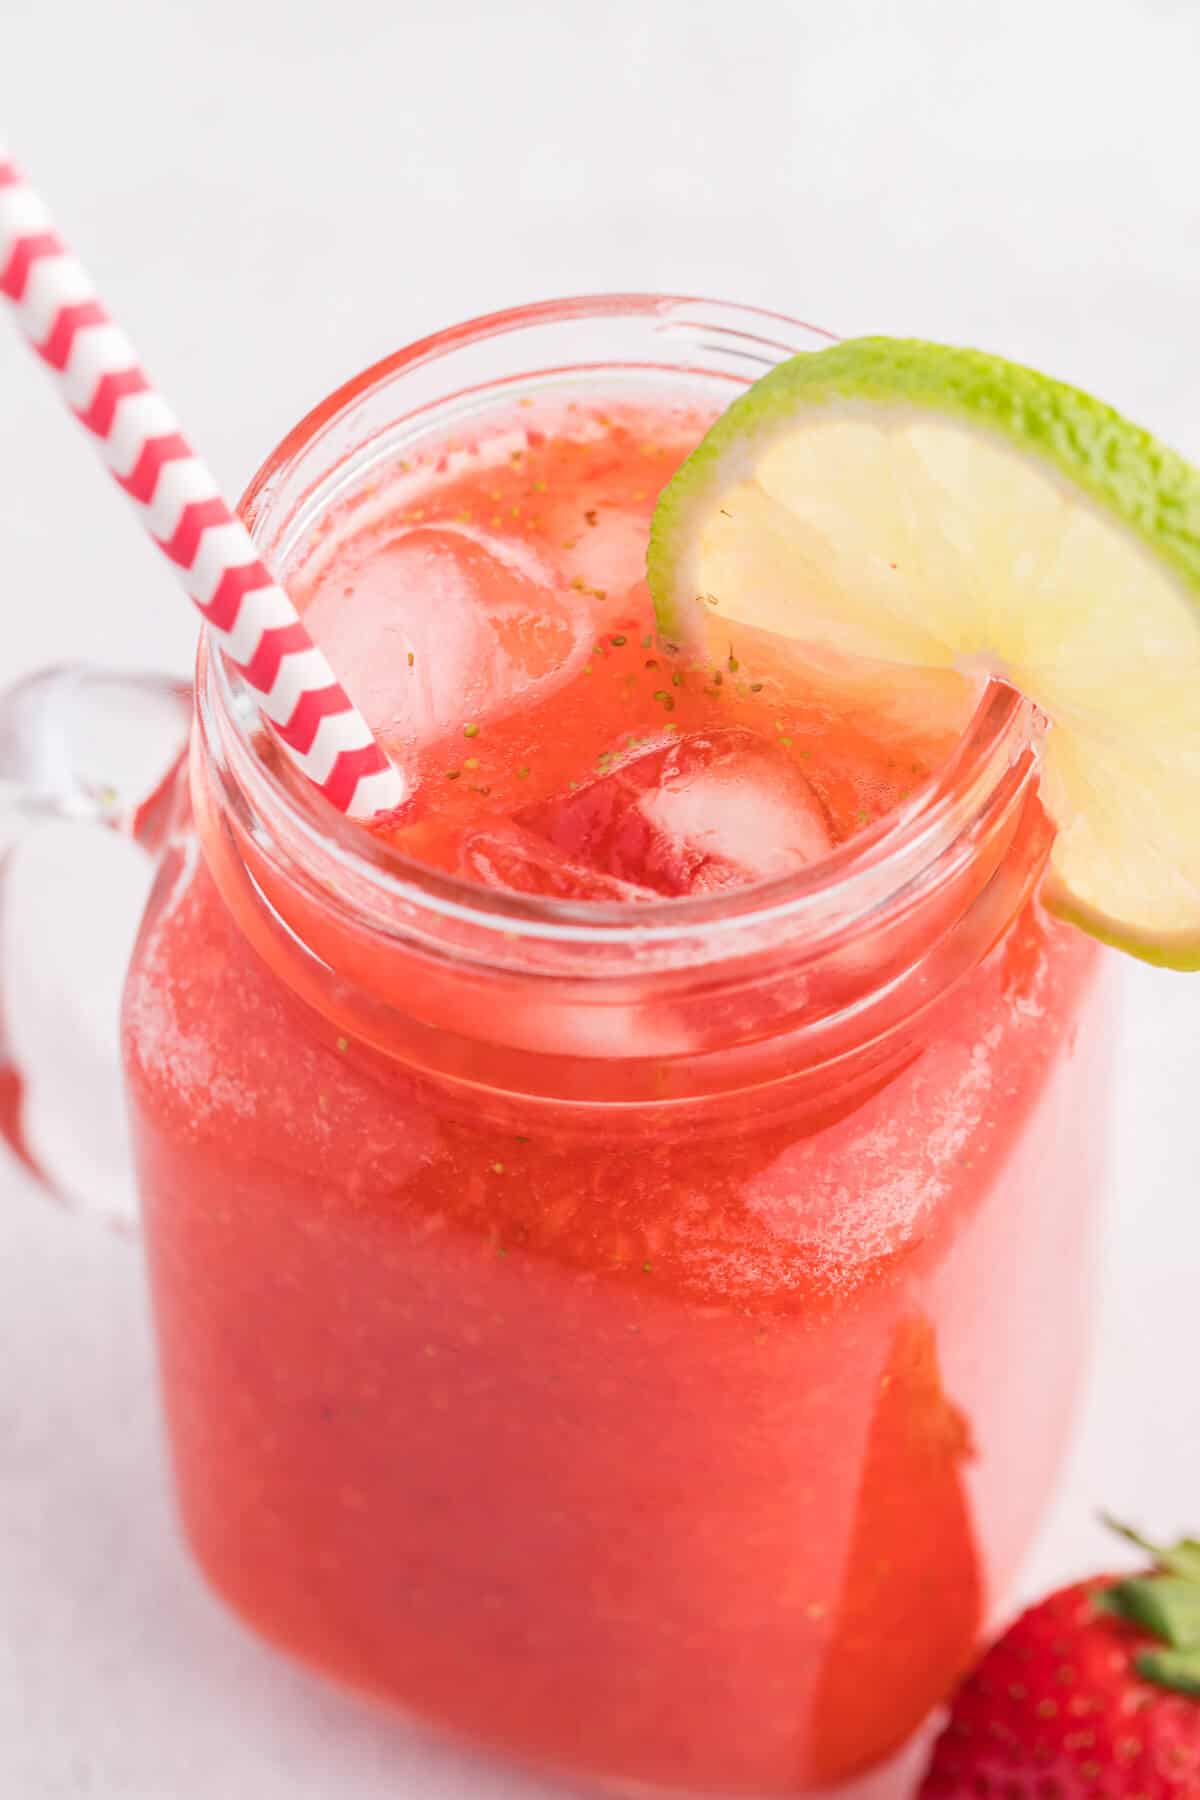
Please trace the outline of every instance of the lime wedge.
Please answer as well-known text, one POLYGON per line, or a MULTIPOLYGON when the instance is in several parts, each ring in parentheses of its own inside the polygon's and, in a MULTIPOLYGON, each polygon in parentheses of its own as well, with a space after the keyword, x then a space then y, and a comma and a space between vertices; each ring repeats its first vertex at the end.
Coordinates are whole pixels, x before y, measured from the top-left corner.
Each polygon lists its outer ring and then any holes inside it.
POLYGON ((898 694, 911 681, 928 691, 932 671, 1002 676, 1033 700, 1050 722, 1042 748, 1042 792, 1058 829, 1045 896, 1054 910, 1096 935, 1150 961, 1181 968, 1200 968, 1200 473, 1148 434, 1087 394, 991 355, 916 341, 870 338, 795 357, 754 384, 720 417, 662 494, 653 521, 647 570, 662 637, 695 656, 786 663, 801 659, 887 669, 898 694))

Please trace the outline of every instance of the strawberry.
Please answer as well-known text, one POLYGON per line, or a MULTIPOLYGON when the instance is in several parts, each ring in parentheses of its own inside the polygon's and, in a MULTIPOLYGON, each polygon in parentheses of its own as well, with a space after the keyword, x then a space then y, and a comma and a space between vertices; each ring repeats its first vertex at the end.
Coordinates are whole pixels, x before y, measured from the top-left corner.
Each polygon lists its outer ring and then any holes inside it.
POLYGON ((1138 1577, 1101 1576, 1058 1591, 1020 1616, 984 1656, 951 1702, 949 1722, 936 1744, 919 1800, 1127 1800, 1200 1800, 1200 1541, 1189 1539, 1167 1549, 1157 1549, 1123 1527, 1116 1527, 1154 1557, 1153 1567, 1138 1577))

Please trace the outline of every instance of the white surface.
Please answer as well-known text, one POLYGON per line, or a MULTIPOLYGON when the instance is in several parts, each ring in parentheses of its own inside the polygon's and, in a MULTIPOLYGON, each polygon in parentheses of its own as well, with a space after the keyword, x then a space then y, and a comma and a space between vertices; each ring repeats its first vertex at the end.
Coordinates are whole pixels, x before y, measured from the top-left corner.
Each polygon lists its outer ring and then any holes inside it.
MULTIPOLYGON (((849 333, 877 329, 983 342, 1091 386, 1200 456, 1199 14, 1192 0, 844 0, 720 7, 705 0, 482 0, 414 5, 411 0, 68 0, 0 0, 0 120, 219 474, 235 489, 288 424, 346 374, 423 331, 505 302, 598 287, 674 287, 776 305, 849 333)), ((14 1171, 0 1174, 0 1791, 11 1800, 250 1800, 496 1800, 538 1790, 412 1740, 400 1726, 319 1687, 260 1649, 203 1592, 178 1548, 163 1485, 145 1300, 134 1248, 48 1208, 14 1171)), ((1077 1451, 1026 1583, 1031 1590, 1107 1555, 1091 1515, 1101 1500, 1162 1530, 1200 1521, 1200 1425, 1194 1330, 1200 1267, 1200 1118, 1195 1101, 1200 983, 1130 968, 1117 1119, 1116 1189, 1095 1380, 1077 1451)), ((0 675, 67 655, 189 665, 192 623, 23 355, 0 332, 0 675)), ((108 884, 90 898, 88 931, 104 932, 108 884)))

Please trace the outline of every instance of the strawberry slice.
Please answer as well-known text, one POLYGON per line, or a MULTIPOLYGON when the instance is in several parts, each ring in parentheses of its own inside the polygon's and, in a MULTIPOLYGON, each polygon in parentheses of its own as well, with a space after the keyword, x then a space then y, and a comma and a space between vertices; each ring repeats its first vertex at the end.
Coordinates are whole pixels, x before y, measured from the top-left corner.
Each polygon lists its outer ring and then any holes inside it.
POLYGON ((967 1422, 943 1389, 933 1329, 924 1317, 912 1317, 899 1325, 883 1377, 868 1444, 847 1565, 848 1574, 813 1706, 810 1774, 817 1783, 833 1782, 875 1762, 900 1744, 961 1675, 973 1656, 981 1627, 982 1588, 968 1501, 963 1489, 961 1464, 973 1454, 967 1422))

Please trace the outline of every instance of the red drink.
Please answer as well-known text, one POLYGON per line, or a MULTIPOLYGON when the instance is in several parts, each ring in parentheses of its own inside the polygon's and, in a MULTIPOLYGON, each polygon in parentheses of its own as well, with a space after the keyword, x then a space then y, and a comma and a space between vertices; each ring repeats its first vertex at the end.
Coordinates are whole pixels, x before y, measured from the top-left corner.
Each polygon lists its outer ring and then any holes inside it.
POLYGON ((308 510, 259 518, 349 688, 410 764, 415 794, 370 858, 310 825, 238 731, 216 670, 192 767, 197 826, 166 862, 127 989, 127 1061, 177 1480, 190 1542, 215 1585, 265 1634, 328 1672, 519 1757, 605 1781, 700 1793, 786 1793, 848 1777, 898 1747, 962 1669, 1043 1504, 1063 1438, 1080 1358, 1104 1034, 1092 1012, 1095 946, 1042 917, 1033 894, 1047 843, 1017 701, 997 694, 960 748, 880 692, 781 691, 740 671, 680 669, 656 647, 641 571, 652 500, 714 405, 690 366, 686 378, 599 371, 521 406, 494 399, 350 467, 321 434, 396 377, 374 376, 284 448, 281 477, 308 510))

